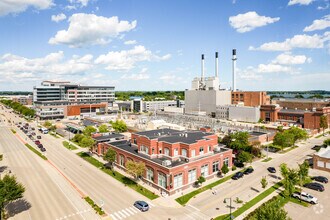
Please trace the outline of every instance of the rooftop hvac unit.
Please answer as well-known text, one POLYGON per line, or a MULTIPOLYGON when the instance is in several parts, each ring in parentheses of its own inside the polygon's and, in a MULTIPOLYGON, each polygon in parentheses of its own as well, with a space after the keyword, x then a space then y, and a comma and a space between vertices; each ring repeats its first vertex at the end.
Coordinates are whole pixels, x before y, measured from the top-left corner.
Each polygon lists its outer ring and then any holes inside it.
POLYGON ((164 160, 163 162, 162 160, 162 165, 165 166, 170 166, 171 165, 171 161, 169 160, 164 160))
POLYGON ((215 146, 213 150, 215 151, 213 152, 220 152, 220 148, 221 147, 217 146, 216 147, 215 146))

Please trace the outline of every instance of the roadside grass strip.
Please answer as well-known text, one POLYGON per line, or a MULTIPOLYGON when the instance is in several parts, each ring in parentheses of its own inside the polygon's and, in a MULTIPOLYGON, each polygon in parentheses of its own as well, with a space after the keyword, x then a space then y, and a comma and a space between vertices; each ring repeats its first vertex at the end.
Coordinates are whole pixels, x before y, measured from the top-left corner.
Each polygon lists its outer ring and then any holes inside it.
POLYGON ((30 145, 26 143, 25 146, 29 148, 29 149, 40 157, 45 160, 48 160, 46 156, 45 156, 40 152, 30 145))
POLYGON ((62 143, 64 147, 70 150, 74 150, 79 149, 77 147, 71 144, 68 143, 70 142, 64 141, 62 143))
POLYGON ((291 147, 285 150, 280 152, 282 154, 286 153, 294 149, 298 148, 298 146, 294 146, 292 147, 291 147))
POLYGON ((147 189, 136 183, 136 182, 120 173, 116 171, 112 170, 110 170, 104 167, 103 163, 92 157, 87 153, 85 152, 80 152, 76 154, 91 164, 100 169, 104 172, 112 177, 117 180, 124 184, 124 185, 129 187, 139 193, 152 200, 158 198, 159 196, 147 189))
MULTIPOLYGON (((230 175, 222 178, 208 185, 202 187, 187 194, 177 198, 178 199, 175 199, 179 204, 184 205, 192 198, 196 196, 196 195, 201 193, 218 185, 230 179, 236 173, 234 173, 230 175)), ((245 169, 240 172, 244 172, 247 168, 245 168, 245 169)))
POLYGON ((267 158, 261 161, 263 162, 267 162, 273 159, 270 157, 268 158, 267 158))
POLYGON ((12 133, 15 134, 16 134, 16 131, 13 129, 11 129, 12 133))
POLYGON ((101 216, 105 215, 105 213, 101 207, 100 207, 96 204, 95 203, 91 198, 87 196, 88 197, 84 197, 85 201, 101 216))

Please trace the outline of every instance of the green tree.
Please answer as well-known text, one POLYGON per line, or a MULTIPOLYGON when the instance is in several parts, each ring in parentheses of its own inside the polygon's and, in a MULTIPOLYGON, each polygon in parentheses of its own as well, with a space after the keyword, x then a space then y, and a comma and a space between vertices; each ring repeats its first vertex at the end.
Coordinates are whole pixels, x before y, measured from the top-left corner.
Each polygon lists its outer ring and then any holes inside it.
POLYGON ((73 138, 71 140, 74 142, 80 143, 81 141, 85 136, 82 134, 75 134, 73 138))
POLYGON ((45 121, 43 125, 45 127, 49 129, 52 125, 53 124, 49 121, 45 121))
POLYGON ((295 98, 299 99, 303 99, 305 97, 303 95, 299 94, 298 94, 294 96, 296 97, 295 98))
POLYGON ((266 203, 259 208, 256 209, 254 216, 249 219, 253 220, 289 220, 288 214, 284 209, 284 208, 279 205, 279 204, 275 202, 270 202, 272 203, 266 203))
POLYGON ((261 182, 260 182, 262 186, 263 189, 265 189, 268 184, 268 182, 266 178, 267 177, 262 177, 261 182))
POLYGON ((228 173, 229 171, 229 169, 227 165, 225 164, 224 163, 221 169, 221 171, 224 175, 228 173))
POLYGON ((202 185, 206 180, 204 176, 200 176, 197 180, 198 184, 202 185))
POLYGON ((109 132, 108 127, 106 124, 103 124, 99 126, 98 129, 100 133, 105 133, 109 132))
POLYGON ((327 116, 326 115, 322 115, 320 118, 320 128, 324 129, 323 130, 323 136, 324 134, 325 129, 329 128, 328 127, 328 123, 327 116))
POLYGON ((127 126, 125 122, 121 120, 117 120, 114 122, 110 121, 109 123, 111 124, 113 129, 117 132, 123 132, 127 131, 127 126))
POLYGON ((117 153, 116 152, 113 148, 110 147, 107 151, 105 155, 104 153, 103 159, 106 161, 110 163, 112 169, 113 165, 113 164, 116 160, 117 153))
POLYGON ((246 150, 246 149, 249 145, 249 140, 248 142, 249 134, 248 132, 237 132, 235 133, 230 135, 231 137, 231 142, 229 143, 229 147, 233 149, 240 150, 246 150))
POLYGON ((92 150, 93 146, 94 148, 95 141, 90 137, 83 137, 81 141, 79 143, 81 147, 88 148, 91 150, 92 150))
POLYGON ((221 141, 221 143, 229 147, 229 145, 231 141, 231 136, 229 135, 227 135, 223 137, 221 141))
POLYGON ((278 126, 277 129, 278 132, 283 132, 284 130, 283 131, 283 126, 278 126))
POLYGON ((301 140, 305 140, 309 137, 308 136, 307 132, 303 129, 301 129, 297 127, 291 127, 291 128, 285 131, 285 133, 290 134, 292 134, 294 138, 294 140, 293 144, 294 144, 298 141, 301 140))
POLYGON ((327 140, 324 140, 323 144, 326 146, 329 146, 330 144, 330 139, 325 139, 327 140))
POLYGON ((135 179, 139 178, 138 177, 143 175, 145 171, 146 167, 145 168, 145 163, 141 162, 137 162, 130 160, 128 160, 125 165, 126 165, 127 172, 133 176, 134 176, 135 179))
POLYGON ((296 170, 288 168, 286 164, 284 163, 280 165, 280 168, 281 174, 283 178, 284 193, 285 196, 291 196, 295 191, 295 185, 299 182, 298 173, 296 170))
POLYGON ((250 164, 252 161, 252 155, 250 153, 243 151, 241 151, 238 155, 238 160, 242 162, 243 163, 249 162, 250 164))
POLYGON ((98 130, 94 127, 92 126, 88 126, 84 128, 86 129, 83 130, 83 134, 89 137, 90 137, 92 133, 96 132, 98 130))
POLYGON ((301 181, 304 181, 302 182, 306 181, 307 177, 308 179, 309 169, 309 163, 306 161, 302 162, 304 163, 298 164, 298 175, 300 179, 301 177, 301 181))
POLYGON ((5 175, 2 180, 1 178, 0 181, 0 218, 1 218, 3 211, 7 204, 18 199, 23 197, 23 193, 25 192, 25 188, 24 187, 21 183, 17 182, 16 177, 14 176, 9 175, 5 175))
POLYGON ((273 143, 275 145, 280 146, 282 151, 283 151, 284 148, 291 147, 294 143, 294 135, 288 132, 277 132, 274 138, 273 143))

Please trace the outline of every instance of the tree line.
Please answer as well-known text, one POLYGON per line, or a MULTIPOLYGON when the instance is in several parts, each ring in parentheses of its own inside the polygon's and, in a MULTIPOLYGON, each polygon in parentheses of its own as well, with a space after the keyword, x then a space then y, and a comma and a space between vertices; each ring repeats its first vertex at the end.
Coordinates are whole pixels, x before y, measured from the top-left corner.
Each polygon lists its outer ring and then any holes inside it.
POLYGON ((15 111, 27 117, 34 117, 35 115, 35 110, 29 108, 17 102, 13 102, 12 100, 0 100, 0 102, 7 106, 11 108, 15 111))

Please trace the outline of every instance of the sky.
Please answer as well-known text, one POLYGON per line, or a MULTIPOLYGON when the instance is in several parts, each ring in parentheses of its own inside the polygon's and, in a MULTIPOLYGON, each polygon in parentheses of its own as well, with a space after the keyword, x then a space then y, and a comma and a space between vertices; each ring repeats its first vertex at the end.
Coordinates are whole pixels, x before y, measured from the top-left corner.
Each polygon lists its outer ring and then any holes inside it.
POLYGON ((229 89, 232 83, 232 48, 237 49, 237 89, 251 91, 272 90, 330 90, 330 0, 168 0, 0 0, 0 91, 30 91, 44 80, 64 80, 85 85, 95 85, 114 86, 117 91, 132 91, 181 90, 190 89, 193 78, 201 75, 201 54, 205 54, 205 76, 215 76, 215 51, 219 52, 219 75, 221 87, 229 89))

